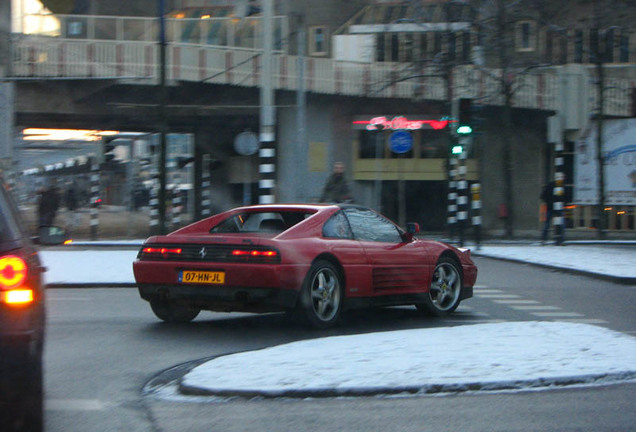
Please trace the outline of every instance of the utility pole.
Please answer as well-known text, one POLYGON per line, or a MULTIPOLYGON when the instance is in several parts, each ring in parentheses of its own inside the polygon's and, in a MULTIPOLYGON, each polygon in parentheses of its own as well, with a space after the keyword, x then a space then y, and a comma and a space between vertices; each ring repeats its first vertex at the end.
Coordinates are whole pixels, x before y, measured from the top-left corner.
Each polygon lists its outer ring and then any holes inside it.
POLYGON ((158 229, 160 234, 166 234, 166 152, 167 144, 166 140, 167 128, 166 103, 167 99, 166 88, 166 47, 165 24, 165 0, 159 0, 159 22, 160 26, 159 37, 159 52, 160 56, 159 69, 159 135, 160 135, 158 176, 159 178, 158 207, 159 225, 158 229))
POLYGON ((296 155, 297 153, 296 176, 299 181, 296 194, 298 203, 306 200, 306 189, 307 153, 308 155, 306 132, 306 103, 305 80, 305 41, 306 37, 304 19, 305 21, 304 10, 299 16, 297 39, 298 75, 298 87, 296 95, 296 102, 297 144, 296 155))
POLYGON ((263 0, 263 21, 262 25, 263 59, 261 70, 260 105, 260 138, 261 146, 259 152, 259 204, 269 204, 275 202, 276 155, 274 91, 272 82, 273 32, 273 0, 263 0))

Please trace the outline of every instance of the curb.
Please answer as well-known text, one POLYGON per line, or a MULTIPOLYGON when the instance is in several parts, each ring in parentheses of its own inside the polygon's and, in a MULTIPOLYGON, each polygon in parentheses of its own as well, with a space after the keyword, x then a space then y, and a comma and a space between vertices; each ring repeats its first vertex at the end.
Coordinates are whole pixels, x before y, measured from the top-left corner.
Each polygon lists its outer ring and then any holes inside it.
POLYGON ((186 396, 231 397, 272 399, 277 398, 292 398, 296 399, 315 398, 361 397, 404 394, 416 396, 421 395, 452 393, 502 391, 515 391, 554 388, 563 388, 578 385, 601 385, 626 382, 636 379, 636 372, 618 372, 616 373, 548 378, 539 378, 531 380, 504 381, 498 382, 453 383, 449 384, 432 384, 417 386, 390 387, 337 389, 317 389, 272 391, 262 390, 215 390, 183 385, 179 382, 178 389, 180 394, 186 396))
POLYGON ((612 282, 625 285, 632 285, 636 284, 636 277, 626 276, 616 276, 603 274, 553 265, 526 261, 521 259, 501 257, 499 256, 493 256, 475 250, 471 250, 471 255, 480 257, 524 264, 537 267, 546 268, 567 273, 585 276, 593 278, 612 282))
POLYGON ((151 396, 159 392, 161 388, 174 385, 180 395, 196 397, 234 397, 250 399, 259 398, 271 399, 278 398, 291 398, 296 399, 315 398, 364 397, 402 394, 416 396, 451 393, 502 391, 510 390, 514 391, 559 388, 580 385, 602 385, 628 382, 636 380, 636 371, 632 371, 574 376, 535 378, 537 379, 491 382, 483 382, 416 385, 392 387, 374 387, 366 388, 282 390, 278 391, 258 390, 252 390, 212 389, 186 385, 182 384, 182 378, 194 368, 204 363, 226 355, 231 355, 236 353, 227 353, 183 363, 164 370, 147 381, 142 390, 143 396, 151 396))

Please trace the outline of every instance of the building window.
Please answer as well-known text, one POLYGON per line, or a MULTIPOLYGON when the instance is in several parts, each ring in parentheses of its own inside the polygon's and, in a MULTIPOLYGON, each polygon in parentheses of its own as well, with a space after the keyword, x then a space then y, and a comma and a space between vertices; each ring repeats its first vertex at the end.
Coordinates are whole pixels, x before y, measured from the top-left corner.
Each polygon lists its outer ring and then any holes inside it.
POLYGON ((531 21, 522 21, 517 23, 516 30, 516 47, 517 51, 535 51, 536 41, 535 23, 531 21))
POLYGON ((574 62, 577 63, 582 63, 583 61, 583 33, 581 30, 577 30, 575 33, 574 48, 574 62))
POLYGON ((413 33, 405 33, 403 39, 404 43, 403 44, 403 57, 405 62, 413 62, 414 58, 413 54, 415 46, 414 41, 414 37, 413 33))
POLYGON ((376 35, 376 61, 379 62, 384 62, 385 60, 385 39, 384 34, 381 33, 376 35))
POLYGON ((619 60, 621 63, 625 63, 629 62, 629 38, 627 34, 621 34, 619 44, 619 60))
POLYGON ((595 64, 599 60, 603 60, 599 56, 600 51, 599 40, 599 34, 598 29, 591 29, 589 36, 589 62, 595 64))
POLYGON ((310 44, 309 55, 327 55, 327 28, 324 26, 314 26, 309 29, 310 44))
POLYGON ((469 63, 471 60, 470 56, 471 52, 471 34, 468 32, 464 32, 461 34, 462 42, 462 62, 465 63, 469 63))
POLYGON ((614 42, 615 34, 613 29, 608 29, 604 34, 604 47, 603 58, 602 56, 604 62, 613 63, 614 61, 614 42))
POLYGON ((398 62, 399 60, 399 54, 400 42, 399 35, 397 34, 392 34, 390 38, 391 54, 391 61, 394 62, 398 62))

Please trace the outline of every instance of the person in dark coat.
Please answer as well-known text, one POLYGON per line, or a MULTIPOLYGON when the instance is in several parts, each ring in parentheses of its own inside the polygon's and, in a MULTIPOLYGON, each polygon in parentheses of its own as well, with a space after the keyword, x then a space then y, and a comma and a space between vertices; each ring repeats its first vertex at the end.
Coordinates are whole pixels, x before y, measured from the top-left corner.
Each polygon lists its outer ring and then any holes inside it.
POLYGON ((545 219, 544 226, 542 232, 542 243, 545 243, 547 241, 553 212, 554 196, 554 192, 555 182, 553 181, 545 185, 542 191, 541 196, 541 200, 545 203, 546 207, 545 219))
POLYGON ((336 162, 333 167, 333 171, 324 187, 320 202, 339 203, 350 201, 351 197, 348 185, 344 175, 345 167, 342 162, 336 162))
POLYGON ((55 185, 51 185, 40 193, 39 208, 38 206, 39 214, 39 226, 52 226, 60 203, 60 198, 58 190, 55 185))
POLYGON ((65 203, 69 213, 68 224, 69 231, 78 225, 79 219, 77 211, 78 205, 78 199, 76 190, 74 185, 70 185, 66 192, 65 199, 65 203))

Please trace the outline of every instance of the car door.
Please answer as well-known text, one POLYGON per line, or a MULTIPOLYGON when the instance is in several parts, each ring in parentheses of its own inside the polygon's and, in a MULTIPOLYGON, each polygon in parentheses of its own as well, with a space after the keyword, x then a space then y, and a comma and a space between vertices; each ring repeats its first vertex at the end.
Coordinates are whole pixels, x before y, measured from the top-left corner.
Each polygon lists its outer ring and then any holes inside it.
POLYGON ((359 241, 355 240, 351 228, 347 219, 342 211, 338 211, 329 218, 323 226, 322 235, 324 239, 328 241, 330 251, 335 255, 342 266, 345 275, 346 285, 346 293, 347 297, 362 297, 371 295, 371 274, 368 259, 359 241))
POLYGON ((422 255, 423 250, 417 245, 417 241, 405 242, 398 227, 385 217, 369 209, 357 207, 345 208, 344 212, 350 224, 355 239, 359 241, 363 248, 370 266, 372 290, 375 295, 406 293, 421 290, 422 286, 427 283, 430 270, 422 255))

